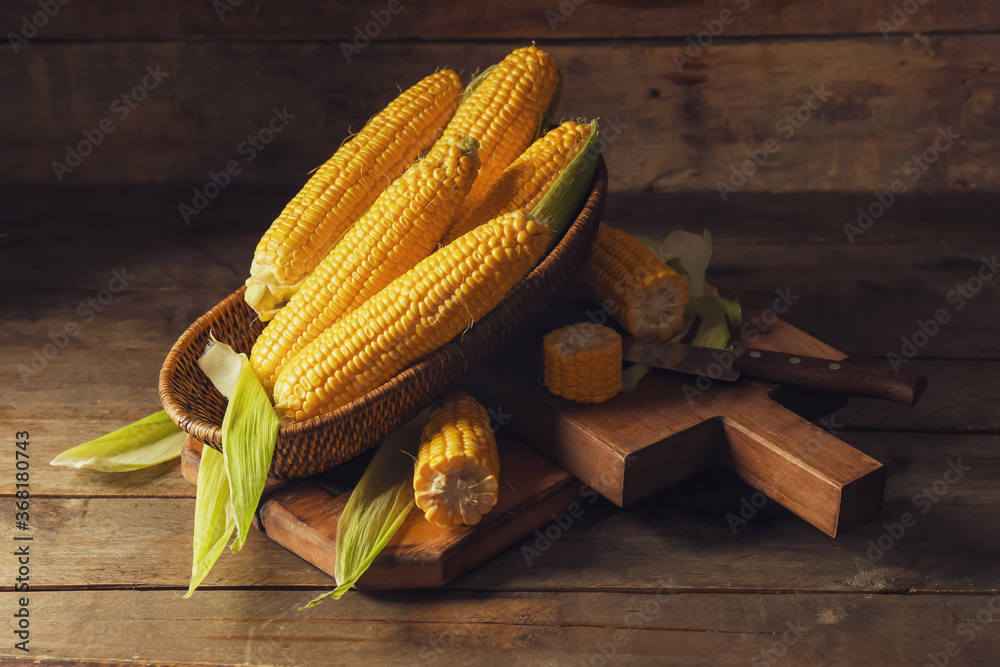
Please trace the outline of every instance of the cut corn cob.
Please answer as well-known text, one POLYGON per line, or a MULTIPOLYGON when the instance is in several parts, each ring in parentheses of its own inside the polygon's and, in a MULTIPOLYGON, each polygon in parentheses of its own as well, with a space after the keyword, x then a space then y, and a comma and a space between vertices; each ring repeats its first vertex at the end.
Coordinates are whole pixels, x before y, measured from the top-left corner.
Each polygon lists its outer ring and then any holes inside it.
POLYGON ((266 387, 270 390, 283 365, 332 324, 433 252, 441 236, 459 214, 461 204, 471 187, 478 169, 477 141, 464 137, 442 151, 415 164, 390 186, 349 230, 304 282, 299 291, 265 328, 252 348, 251 363, 266 387))
POLYGON ((652 252, 645 244, 625 232, 602 225, 599 230, 590 255, 581 273, 582 281, 590 296, 635 337, 669 340, 684 324, 683 314, 690 299, 686 280, 652 252))
POLYGON ((556 102, 559 80, 558 68, 550 56, 540 49, 532 46, 515 50, 502 61, 487 72, 482 79, 473 83, 474 88, 464 99, 439 140, 431 150, 431 154, 457 137, 472 136, 480 142, 481 170, 465 204, 466 208, 475 208, 499 176, 532 142, 538 134, 556 102))
POLYGON ((462 94, 461 80, 453 70, 442 70, 422 80, 404 92, 367 123, 360 133, 342 145, 328 161, 320 167, 264 234, 256 248, 245 298, 264 320, 270 319, 278 307, 294 294, 301 280, 308 275, 342 234, 393 180, 425 150, 432 144, 456 109, 462 94))
POLYGON ((448 396, 431 412, 429 421, 423 431, 413 477, 413 486, 417 508, 423 510, 427 521, 442 527, 457 525, 474 525, 496 505, 499 488, 499 462, 495 438, 486 409, 472 397, 461 391, 448 396))
POLYGON ((505 169, 486 194, 475 207, 464 206, 465 213, 445 235, 442 242, 446 244, 477 226, 502 214, 514 210, 530 213, 566 167, 586 144, 590 134, 597 128, 590 124, 581 124, 569 121, 550 131, 536 141, 509 166, 505 169))
POLYGON ((388 381, 413 362, 438 349, 490 311, 539 259, 549 241, 550 229, 517 210, 481 226, 432 254, 322 333, 281 369, 274 387, 275 408, 285 421, 301 421, 338 409, 388 381))
POLYGON ((579 403, 601 403, 613 397, 622 389, 622 341, 618 333, 609 328, 591 323, 579 323, 561 328, 547 334, 543 339, 544 361, 544 383, 551 393, 579 403))

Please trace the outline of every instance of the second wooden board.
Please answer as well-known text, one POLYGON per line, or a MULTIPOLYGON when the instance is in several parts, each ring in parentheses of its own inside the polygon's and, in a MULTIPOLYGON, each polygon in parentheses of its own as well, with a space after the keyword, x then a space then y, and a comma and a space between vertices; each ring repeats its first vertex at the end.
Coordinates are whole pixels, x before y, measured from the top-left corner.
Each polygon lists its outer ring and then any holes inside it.
MULTIPOLYGON (((580 405, 550 394, 541 383, 541 339, 545 332, 572 322, 587 321, 596 307, 585 301, 562 299, 510 345, 471 376, 466 388, 486 405, 505 416, 504 426, 619 506, 625 506, 686 477, 702 466, 719 463, 733 468, 742 479, 833 537, 878 515, 885 483, 885 471, 882 465, 809 421, 843 406, 843 396, 776 386, 746 378, 730 383, 653 369, 635 388, 598 405, 580 405)), ((743 308, 749 326, 743 330, 742 343, 750 347, 842 361, 845 355, 769 314, 743 308)))

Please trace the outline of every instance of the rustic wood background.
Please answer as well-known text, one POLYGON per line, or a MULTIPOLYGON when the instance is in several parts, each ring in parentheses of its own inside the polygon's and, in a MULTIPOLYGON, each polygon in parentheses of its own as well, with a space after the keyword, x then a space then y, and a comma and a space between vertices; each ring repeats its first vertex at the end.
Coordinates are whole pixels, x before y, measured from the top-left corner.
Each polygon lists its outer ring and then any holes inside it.
MULTIPOLYGON (((0 296, 0 422, 5 430, 31 430, 33 549, 31 607, 35 664, 149 665, 154 661, 238 665, 386 664, 391 665, 601 664, 599 651, 622 629, 629 632, 612 665, 922 665, 954 640, 962 651, 952 665, 993 665, 1000 648, 995 599, 1000 586, 1000 491, 996 483, 1000 470, 1000 364, 996 352, 1000 290, 994 278, 904 368, 930 376, 930 388, 915 408, 858 398, 832 416, 839 437, 885 464, 890 474, 880 518, 833 540, 770 501, 733 534, 728 521, 753 497, 753 489, 721 470, 708 471, 621 511, 602 500, 530 566, 516 545, 444 588, 420 592, 355 593, 301 613, 294 609, 333 586, 331 578, 254 530, 243 553, 225 553, 193 599, 180 599, 189 580, 194 489, 183 480, 176 462, 129 474, 111 475, 46 466, 57 453, 149 414, 159 406, 155 383, 163 357, 188 324, 240 284, 258 235, 244 221, 281 207, 288 188, 236 186, 231 198, 212 207, 212 223, 182 227, 173 208, 183 186, 42 186, 0 189, 11 223, 0 246, 5 289, 0 296), (955 459, 972 468, 871 567, 860 571, 855 561, 906 511, 916 512, 912 498, 939 481, 955 459), (23 379, 18 370, 70 322, 80 324, 80 335, 35 375, 23 379), (91 323, 76 308, 107 286, 112 270, 124 267, 135 278, 91 323), (780 644, 789 621, 809 628, 793 646, 780 644), (980 629, 966 642, 976 616, 980 629)), ((946 302, 945 293, 977 272, 981 256, 1000 248, 1000 228, 995 225, 996 198, 966 195, 902 201, 853 245, 839 232, 840 212, 865 203, 872 195, 747 195, 722 206, 714 195, 680 197, 670 209, 644 207, 645 197, 620 198, 608 216, 638 232, 662 226, 665 214, 690 229, 710 228, 717 239, 712 275, 756 303, 769 303, 778 287, 800 296, 787 320, 857 358, 880 361, 946 302)), ((13 453, 6 439, 7 473, 0 478, 0 514, 13 521, 13 453)), ((14 613, 13 557, 3 558, 0 612, 14 613)), ((0 664, 26 664, 9 640, 0 644, 0 664)))
MULTIPOLYGON (((569 16, 550 27, 561 2, 410 3, 348 64, 339 46, 390 2, 257 1, 5 0, 0 6, 2 35, 17 31, 44 5, 59 8, 26 44, 0 46, 0 418, 8 472, 0 476, 0 504, 13 533, 13 431, 31 432, 32 654, 15 651, 11 633, 0 645, 0 664, 206 664, 598 664, 619 631, 630 633, 607 664, 926 664, 933 656, 954 665, 994 665, 1000 648, 996 609, 1000 584, 1000 419, 999 282, 992 279, 904 368, 929 375, 931 387, 914 409, 861 398, 834 415, 839 437, 885 464, 890 474, 880 519, 833 541, 770 501, 734 534, 728 520, 754 492, 725 471, 708 471, 620 512, 603 501, 530 566, 515 546, 446 587, 423 592, 355 593, 303 613, 294 609, 332 586, 332 579, 254 530, 244 553, 224 555, 193 599, 182 600, 189 579, 194 491, 173 463, 118 476, 46 466, 57 453, 157 411, 156 375, 169 348, 189 324, 243 282, 258 236, 316 166, 402 87, 441 65, 472 72, 531 40, 552 51, 567 75, 561 115, 600 116, 622 132, 605 150, 613 182, 604 219, 638 233, 710 229, 716 240, 711 276, 752 302, 767 303, 779 288, 801 295, 786 319, 853 357, 883 362, 964 283, 1000 248, 997 108, 1000 2, 928 0, 886 37, 878 25, 908 0, 712 0, 708 2, 562 0, 569 16), (855 563, 956 459, 972 469, 868 569, 855 563), (234 158, 244 169, 206 211, 185 227, 177 206, 234 158), (842 228, 898 178, 908 189, 865 235, 849 240, 842 228), (725 203, 715 184, 772 137, 781 148, 725 203), (51 165, 106 117, 116 128, 60 183, 51 165), (681 73, 672 59, 727 8, 740 15, 681 73), (248 165, 237 147, 267 123, 276 107, 297 117, 248 165), (949 127, 961 137, 914 183, 904 175, 905 164, 949 127), (808 99, 812 86, 825 86, 832 96, 786 141, 774 125, 808 99), (170 74, 123 119, 110 106, 145 77, 147 65, 170 74), (126 289, 90 321, 79 308, 106 287, 114 269, 133 275, 126 289), (80 333, 36 373, 21 372, 71 322, 80 333), (800 642, 783 645, 788 622, 809 627, 800 642), (957 641, 958 657, 941 653, 957 641)), ((15 612, 14 557, 0 565, 0 613, 15 612)))
MULTIPOLYGON (((565 117, 598 116, 622 130, 606 149, 614 191, 713 191, 747 155, 773 136, 781 146, 741 189, 752 192, 887 190, 903 173, 905 163, 930 146, 941 128, 962 135, 915 183, 905 179, 908 193, 999 189, 997 97, 1000 81, 1000 3, 916 1, 913 15, 893 14, 900 1, 712 0, 704 3, 635 1, 609 4, 578 0, 489 3, 399 3, 400 10, 349 63, 341 50, 388 1, 323 3, 250 0, 69 3, 58 8, 28 43, 0 48, 0 81, 5 99, 0 112, 0 144, 7 150, 0 166, 0 183, 58 183, 52 164, 108 117, 116 127, 63 183, 201 183, 238 155, 238 145, 267 124, 275 107, 296 117, 236 179, 241 183, 300 184, 347 136, 394 96, 397 89, 444 65, 468 73, 497 61, 512 48, 532 40, 552 52, 566 75, 560 114, 565 117), (788 139, 774 126, 806 101, 813 86, 830 91, 831 97, 788 139), (169 75, 122 119, 111 107, 115 100, 141 82, 148 65, 169 75), (706 27, 707 22, 723 29, 681 72, 675 60, 706 27)), ((40 12, 38 0, 3 2, 0 20, 5 32, 23 32, 23 21, 40 12)))

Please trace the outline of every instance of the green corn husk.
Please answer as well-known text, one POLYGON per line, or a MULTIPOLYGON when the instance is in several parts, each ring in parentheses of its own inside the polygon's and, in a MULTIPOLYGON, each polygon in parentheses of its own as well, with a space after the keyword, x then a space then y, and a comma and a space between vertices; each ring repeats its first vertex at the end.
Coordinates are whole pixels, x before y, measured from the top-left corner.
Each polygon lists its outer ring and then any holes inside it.
POLYGON ((196 498, 193 547, 192 573, 188 591, 183 597, 190 597, 220 556, 235 529, 235 523, 229 493, 229 481, 226 473, 224 456, 212 448, 206 446, 203 451, 199 468, 196 498))
POLYGON ((245 354, 237 354, 230 346, 213 339, 211 346, 198 361, 199 365, 220 392, 229 399, 222 425, 223 451, 221 455, 213 449, 205 447, 199 475, 194 533, 194 549, 190 595, 218 559, 230 535, 236 533, 230 551, 237 552, 242 549, 259 502, 270 467, 279 426, 278 418, 270 401, 245 354))
POLYGON ((595 172, 599 153, 598 139, 599 135, 598 118, 590 122, 591 132, 580 151, 570 162, 531 212, 533 217, 549 225, 552 230, 552 234, 547 251, 552 249, 561 237, 562 233, 572 220, 587 194, 595 172))
MULTIPOLYGON (((691 301, 688 305, 685 312, 686 317, 700 317, 702 322, 693 340, 693 345, 722 349, 728 346, 730 340, 732 328, 738 328, 742 323, 740 306, 738 301, 733 301, 716 296, 703 296, 691 301)), ((715 291, 714 287, 709 285, 705 288, 715 291)))
POLYGON ((337 581, 337 588, 314 599, 300 609, 310 608, 328 598, 339 599, 355 584, 402 525, 414 505, 413 486, 414 463, 419 447, 421 429, 429 416, 426 409, 419 416, 388 436, 380 446, 351 495, 338 521, 336 541, 335 577, 337 581))
POLYGON ((71 448, 61 453, 51 461, 50 465, 84 468, 112 473, 133 471, 155 465, 179 457, 186 434, 174 424, 165 411, 160 411, 96 439, 71 448))
POLYGON ((655 250, 660 257, 669 264, 672 259, 678 260, 684 269, 691 299, 696 299, 704 295, 706 271, 710 261, 713 249, 711 234, 706 230, 700 235, 679 230, 675 230, 667 235, 655 250))
POLYGON ((213 344, 199 360, 199 365, 220 392, 229 399, 222 425, 223 455, 237 532, 237 537, 232 548, 235 553, 242 548, 258 505, 270 467, 279 426, 279 420, 265 391, 245 354, 238 354, 229 346, 213 339, 213 344))

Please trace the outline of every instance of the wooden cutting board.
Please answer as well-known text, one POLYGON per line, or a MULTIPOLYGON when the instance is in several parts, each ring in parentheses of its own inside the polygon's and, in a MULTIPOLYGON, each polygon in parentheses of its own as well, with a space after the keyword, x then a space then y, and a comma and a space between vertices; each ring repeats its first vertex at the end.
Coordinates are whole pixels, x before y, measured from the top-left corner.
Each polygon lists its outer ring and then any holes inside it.
MULTIPOLYGON (((488 407, 503 415, 505 427, 619 506, 625 506, 686 477, 705 465, 722 464, 732 468, 741 478, 832 537, 879 515, 885 482, 884 466, 809 422, 843 406, 847 397, 774 385, 742 377, 735 383, 716 381, 706 388, 705 379, 654 369, 633 389, 598 405, 580 405, 552 395, 542 385, 541 337, 547 332, 573 322, 587 321, 595 306, 585 300, 561 299, 500 353, 470 375, 465 387, 488 407)), ((774 317, 744 305, 744 320, 751 323, 741 337, 744 346, 841 361, 846 355, 774 317)))
MULTIPOLYGON (((502 474, 499 504, 478 526, 438 529, 415 511, 358 583, 358 588, 381 589, 440 586, 553 521, 553 517, 593 494, 589 486, 622 507, 692 474, 705 465, 727 465, 751 485, 833 537, 876 516, 880 510, 886 475, 882 465, 809 422, 845 405, 845 397, 773 386, 743 378, 731 385, 719 382, 702 392, 692 377, 654 370, 634 389, 600 405, 578 405, 549 394, 541 384, 541 335, 561 324, 585 320, 590 303, 562 299, 487 365, 474 370, 464 385, 503 424, 498 436, 502 474), (685 393, 685 385, 702 393, 685 393)), ((299 481, 269 480, 254 524, 277 542, 328 573, 334 574, 336 522, 369 457, 364 457, 323 475, 299 481)), ((845 355, 780 320, 768 324, 766 333, 742 339, 747 346, 839 360, 845 355)), ((182 455, 182 472, 195 484, 201 444, 189 438, 182 455)), ((760 313, 744 307, 747 321, 760 313)))
MULTIPOLYGON (((427 522, 420 511, 412 511, 402 527, 357 584, 360 589, 393 589, 431 587, 443 585, 543 526, 580 500, 585 489, 580 482, 507 433, 498 433, 498 445, 502 474, 498 504, 478 525, 441 529, 427 522)), ((283 546, 333 576, 335 568, 337 520, 371 456, 364 456, 327 473, 304 480, 282 481, 269 478, 254 523, 256 527, 283 546)), ((202 444, 189 436, 182 452, 182 472, 189 483, 196 484, 202 444)))

